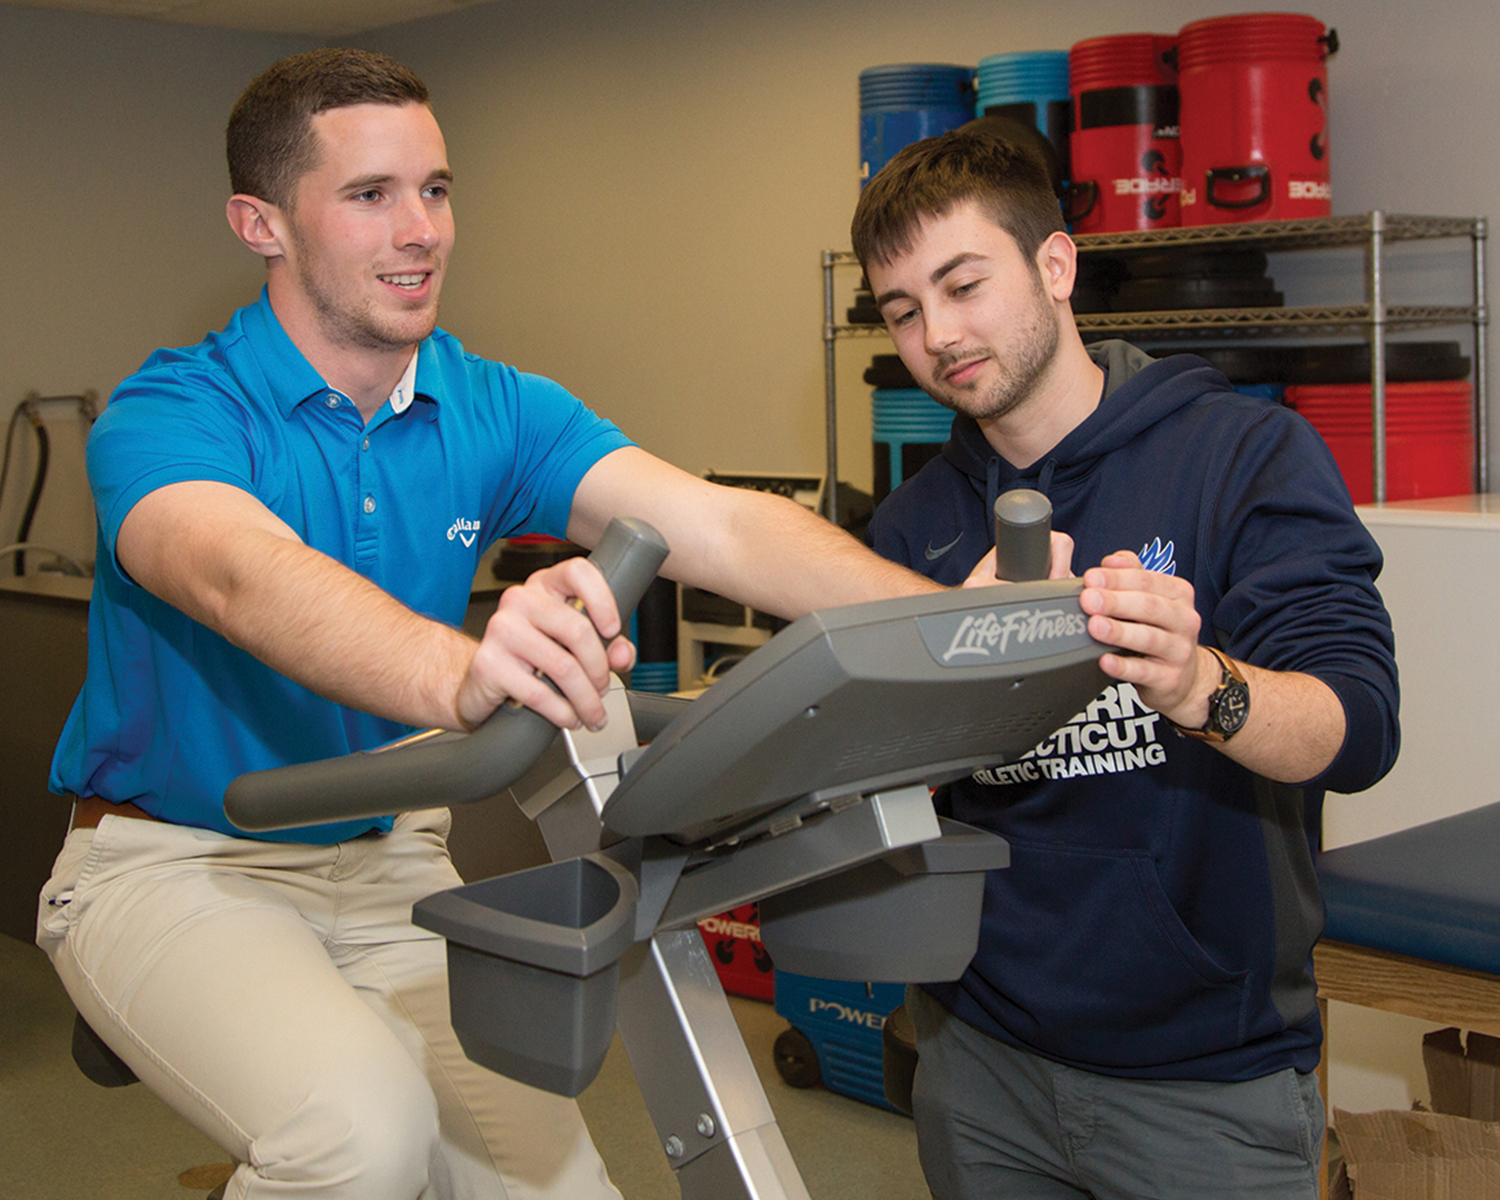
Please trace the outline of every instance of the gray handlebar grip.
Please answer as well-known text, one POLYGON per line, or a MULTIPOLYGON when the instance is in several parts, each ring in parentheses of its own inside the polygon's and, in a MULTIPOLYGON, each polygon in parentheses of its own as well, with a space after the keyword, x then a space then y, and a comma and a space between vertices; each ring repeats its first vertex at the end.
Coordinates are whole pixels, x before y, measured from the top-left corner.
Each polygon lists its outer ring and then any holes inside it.
MULTIPOLYGON (((502 706, 471 734, 429 730, 372 751, 247 773, 232 781, 224 795, 224 812, 234 826, 253 832, 381 816, 415 808, 475 802, 501 791, 526 771, 555 738, 557 727, 529 708, 502 706)), ((627 619, 669 553, 666 543, 652 526, 630 517, 612 520, 590 558, 611 587, 622 621, 627 619)))
POLYGON ((996 577, 1011 582, 1024 582, 1048 579, 1050 567, 1051 502, 1042 493, 1028 489, 1018 489, 1002 493, 995 502, 996 577))

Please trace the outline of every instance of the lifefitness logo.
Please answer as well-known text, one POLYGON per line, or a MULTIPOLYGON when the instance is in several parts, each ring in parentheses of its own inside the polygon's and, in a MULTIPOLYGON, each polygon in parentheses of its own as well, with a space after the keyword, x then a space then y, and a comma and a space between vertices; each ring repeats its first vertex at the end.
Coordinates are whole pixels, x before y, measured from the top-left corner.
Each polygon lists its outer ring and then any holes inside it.
POLYGON ((814 997, 809 999, 809 1014, 821 1014, 837 1021, 850 1023, 867 1027, 873 1030, 882 1030, 886 1018, 878 1012, 861 1010, 832 1001, 814 997))
POLYGON ((992 610, 981 616, 967 615, 961 620, 940 660, 945 664, 963 660, 987 660, 1005 656, 1013 640, 1018 644, 1024 645, 1078 636, 1086 633, 1086 617, 1080 612, 1069 612, 1062 609, 1010 609, 1001 614, 992 610))
POLYGON ((475 543, 480 526, 480 521, 458 518, 447 532, 447 538, 450 542, 456 539, 462 542, 465 547, 472 547, 475 543))

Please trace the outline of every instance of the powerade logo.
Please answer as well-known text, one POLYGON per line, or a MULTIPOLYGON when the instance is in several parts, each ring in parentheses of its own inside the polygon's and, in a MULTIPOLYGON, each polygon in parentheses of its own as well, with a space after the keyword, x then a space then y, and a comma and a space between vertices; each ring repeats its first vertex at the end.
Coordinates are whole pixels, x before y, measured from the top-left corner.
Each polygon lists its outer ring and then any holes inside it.
POLYGON ((1076 606, 1053 604, 1038 607, 1019 605, 982 611, 936 615, 919 618, 918 627, 929 652, 941 666, 954 667, 1033 659, 1089 645, 1085 616, 1076 606))
MULTIPOLYGON (((1182 180, 1160 150, 1152 148, 1143 153, 1140 162, 1141 176, 1130 178, 1120 178, 1113 181, 1116 196, 1142 196, 1142 213, 1148 220, 1157 221, 1165 217, 1169 198, 1180 193, 1183 185, 1182 180)), ((1175 127, 1171 136, 1176 136, 1175 127)))
POLYGON ((1288 184, 1288 197, 1292 200, 1331 200, 1331 187, 1329 183, 1312 180, 1290 180, 1288 184))
POLYGON ((757 943, 761 943, 761 933, 758 925, 734 920, 723 915, 703 919, 697 922, 701 930, 712 936, 724 936, 757 943))
POLYGON ((814 997, 809 999, 809 1015, 822 1014, 823 1018, 862 1026, 878 1031, 883 1029, 886 1017, 875 1011, 861 1010, 832 1001, 814 997))
POLYGON ((1155 177, 1145 178, 1118 178, 1113 180, 1114 191, 1117 196, 1132 195, 1157 195, 1178 193, 1182 191, 1182 179, 1173 177, 1155 177))

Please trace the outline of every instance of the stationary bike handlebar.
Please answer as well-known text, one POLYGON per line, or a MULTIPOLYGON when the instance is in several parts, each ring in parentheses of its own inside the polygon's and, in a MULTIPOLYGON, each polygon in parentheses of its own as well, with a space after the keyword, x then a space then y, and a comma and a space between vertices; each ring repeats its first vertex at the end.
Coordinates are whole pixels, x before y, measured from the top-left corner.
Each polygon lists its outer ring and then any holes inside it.
MULTIPOLYGON (((531 709, 503 705, 470 734, 430 730, 372 751, 247 773, 232 781, 225 793, 223 811, 236 828, 255 832, 381 816, 414 808, 475 802, 501 791, 525 772, 553 740, 558 728, 531 709)), ((632 518, 613 519, 590 557, 612 590, 622 621, 634 609, 669 552, 666 543, 652 526, 632 518)))
POLYGON ((1052 505, 1044 494, 1030 489, 1017 489, 1000 494, 994 504, 996 560, 996 577, 1014 583, 1045 580, 1049 577, 1052 505))

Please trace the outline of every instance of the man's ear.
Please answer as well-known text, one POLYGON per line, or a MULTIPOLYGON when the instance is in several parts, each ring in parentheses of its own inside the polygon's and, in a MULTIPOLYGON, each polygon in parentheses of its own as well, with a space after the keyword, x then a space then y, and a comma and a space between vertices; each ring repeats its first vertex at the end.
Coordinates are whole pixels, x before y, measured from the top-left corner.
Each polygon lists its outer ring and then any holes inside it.
POLYGON ((244 194, 235 194, 227 203, 226 216, 233 232, 253 252, 267 259, 284 256, 281 210, 276 206, 255 197, 244 194))
POLYGON ((1050 235, 1039 248, 1036 259, 1043 283, 1055 302, 1065 301, 1070 298, 1075 284, 1077 263, 1077 247, 1065 232, 1058 231, 1050 235))

